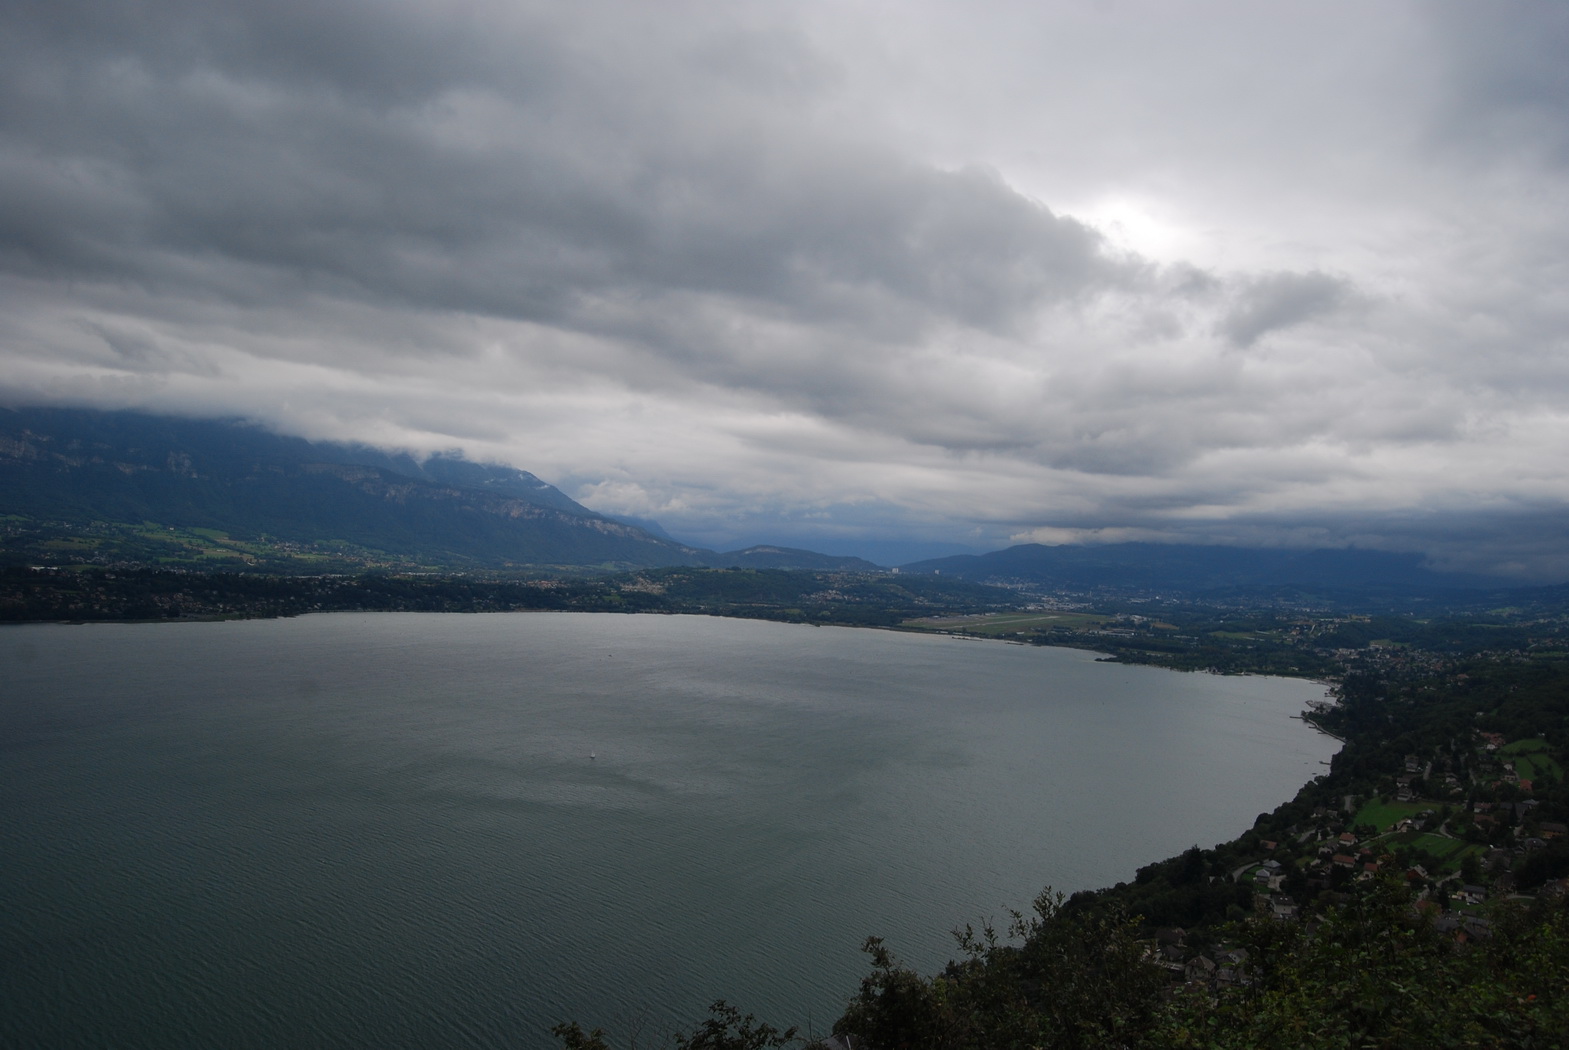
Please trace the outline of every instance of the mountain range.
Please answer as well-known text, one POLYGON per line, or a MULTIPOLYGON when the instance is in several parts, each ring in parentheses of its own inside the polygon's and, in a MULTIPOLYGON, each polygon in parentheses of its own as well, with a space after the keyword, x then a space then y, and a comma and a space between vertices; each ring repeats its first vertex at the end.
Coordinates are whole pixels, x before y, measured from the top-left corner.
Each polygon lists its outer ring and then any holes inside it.
MULTIPOLYGON (((0 408, 0 563, 30 564, 42 561, 161 564, 177 567, 323 572, 373 568, 437 571, 609 571, 666 566, 868 572, 883 571, 870 561, 774 545, 722 553, 681 543, 653 522, 598 514, 527 471, 440 454, 422 458, 363 445, 306 441, 237 420, 206 420, 57 407, 0 408)), ((1246 594, 1440 596, 1509 586, 1503 581, 1434 571, 1416 554, 1353 549, 1301 550, 1129 543, 1097 546, 1020 545, 989 553, 932 559, 901 566, 901 572, 937 574, 1037 591, 1221 597, 1246 594)))
POLYGON ((256 553, 300 552, 301 568, 353 552, 362 562, 444 569, 559 567, 614 569, 667 566, 877 570, 871 562, 779 547, 761 547, 721 553, 683 544, 664 535, 590 510, 527 471, 440 454, 422 459, 360 445, 305 441, 238 421, 202 420, 63 408, 0 409, 0 508, 12 533, 43 525, 90 531, 49 540, 60 550, 76 549, 111 526, 117 548, 134 541, 125 532, 149 525, 183 534, 196 530, 222 550, 277 568, 279 559, 256 553))

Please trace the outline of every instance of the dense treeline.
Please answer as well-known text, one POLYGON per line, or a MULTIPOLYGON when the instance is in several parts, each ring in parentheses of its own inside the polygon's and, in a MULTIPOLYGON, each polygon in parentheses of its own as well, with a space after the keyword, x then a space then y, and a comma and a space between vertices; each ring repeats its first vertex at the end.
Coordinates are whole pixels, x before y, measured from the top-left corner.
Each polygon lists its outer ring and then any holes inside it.
POLYGON ((194 573, 143 569, 60 571, 13 568, 0 571, 0 621, 170 620, 188 618, 293 616, 311 612, 350 611, 488 612, 532 610, 689 613, 742 616, 798 622, 890 626, 912 616, 979 611, 1009 606, 1017 600, 1013 592, 944 578, 859 573, 765 569, 661 569, 615 575, 520 579, 378 573, 343 576, 284 576, 232 573, 194 573))
POLYGON ((1412 893, 1396 878, 1384 878, 1313 927, 1262 920, 1228 927, 1229 952, 1247 960, 1247 981, 1223 990, 1175 990, 1146 952, 1137 923, 1116 912, 1064 912, 1049 893, 1037 901, 1035 917, 1016 923, 1014 942, 1004 943, 991 931, 966 938, 964 957, 930 979, 897 966, 879 943, 870 945, 874 967, 834 1030, 857 1037, 858 1046, 920 1050, 980 1050, 984 1048, 1214 1048, 1317 1048, 1554 1047, 1569 1028, 1569 908, 1559 901, 1502 910, 1487 940, 1460 944, 1414 908, 1412 893))
POLYGON ((1328 676, 1338 671, 1338 663, 1331 657, 1292 640, 1258 639, 1241 640, 1217 636, 1207 625, 1184 625, 1182 633, 1158 633, 1149 629, 1130 631, 1126 636, 1086 634, 1068 630, 1042 631, 1030 640, 1036 645, 1086 647, 1105 653, 1121 662, 1166 667, 1174 670, 1297 676, 1328 676))

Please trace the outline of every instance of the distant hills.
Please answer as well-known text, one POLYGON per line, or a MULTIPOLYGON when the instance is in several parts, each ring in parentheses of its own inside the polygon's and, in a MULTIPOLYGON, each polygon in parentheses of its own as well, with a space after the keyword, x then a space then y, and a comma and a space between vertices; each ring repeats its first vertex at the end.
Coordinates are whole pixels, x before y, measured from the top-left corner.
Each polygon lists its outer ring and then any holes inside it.
POLYGON ((8 561, 134 561, 197 567, 296 570, 375 567, 440 569, 585 568, 617 569, 670 566, 876 570, 870 562, 772 546, 720 553, 678 543, 667 536, 593 512, 526 471, 440 455, 421 460, 360 445, 313 442, 278 435, 245 423, 59 408, 0 409, 0 502, 8 561))
MULTIPOLYGON (((400 570, 605 571, 661 567, 691 567, 881 572, 871 561, 776 545, 720 553, 678 542, 652 522, 613 518, 590 510, 526 471, 441 454, 423 459, 361 445, 305 441, 237 421, 196 420, 124 412, 32 407, 0 410, 0 564, 93 563, 317 573, 383 568, 400 570)), ((904 573, 929 573, 1033 591, 1222 598, 1266 594, 1283 601, 1377 597, 1446 597, 1508 587, 1503 581, 1436 572, 1424 566, 1420 555, 1364 550, 1295 550, 1129 543, 1099 546, 1020 545, 989 553, 931 559, 901 566, 904 573)))
POLYGON ((1216 596, 1249 592, 1297 592, 1304 596, 1337 594, 1446 595, 1456 592, 1510 586, 1506 581, 1434 571, 1424 567, 1422 555, 1357 549, 1293 550, 1137 543, 1096 546, 1053 546, 1026 544, 988 553, 932 559, 903 566, 901 571, 945 574, 976 582, 1017 585, 1049 591, 1111 591, 1216 596))

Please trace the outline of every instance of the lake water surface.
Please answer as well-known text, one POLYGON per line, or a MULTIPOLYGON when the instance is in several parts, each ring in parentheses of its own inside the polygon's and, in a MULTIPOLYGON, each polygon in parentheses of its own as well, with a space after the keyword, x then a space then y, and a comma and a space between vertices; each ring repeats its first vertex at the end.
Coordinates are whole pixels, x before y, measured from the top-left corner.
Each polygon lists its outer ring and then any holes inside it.
POLYGON ((951 928, 1023 907, 1047 883, 1068 892, 1128 879, 1140 864, 1233 837, 1319 772, 1337 745, 1291 717, 1324 691, 1308 681, 1195 675, 1097 662, 1090 653, 894 633, 709 618, 572 614, 343 614, 233 623, 14 627, 0 633, 0 1044, 18 1047, 550 1047, 549 1025, 570 1017, 616 1031, 690 1024, 718 997, 774 1023, 828 1028, 866 969, 858 947, 868 934, 882 935, 899 956, 928 972, 952 955, 951 928))

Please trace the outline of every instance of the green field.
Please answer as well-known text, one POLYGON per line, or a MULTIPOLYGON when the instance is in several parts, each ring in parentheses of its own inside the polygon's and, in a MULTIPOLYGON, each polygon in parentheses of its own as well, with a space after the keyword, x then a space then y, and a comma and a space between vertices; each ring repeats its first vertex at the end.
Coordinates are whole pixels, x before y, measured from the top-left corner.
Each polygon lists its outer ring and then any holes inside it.
POLYGON ((124 562, 207 571, 217 569, 266 569, 274 571, 383 568, 427 569, 423 564, 332 541, 287 542, 264 536, 242 539, 215 528, 170 526, 151 522, 95 522, 87 525, 66 527, 12 516, 0 517, 10 532, 9 549, 16 558, 43 564, 63 563, 70 566, 124 562))
POLYGON ((1563 774, 1561 766, 1550 756, 1548 744, 1542 740, 1533 738, 1513 742, 1500 749, 1499 754, 1512 763, 1518 776, 1535 781, 1548 777, 1561 780, 1563 774))
POLYGON ((1513 761, 1517 775, 1525 779, 1539 781, 1545 778, 1561 779, 1563 774, 1560 766, 1551 758, 1545 755, 1538 754, 1518 757, 1513 761))
POLYGON ((1114 618, 1090 613, 1062 612, 1029 612, 1025 613, 1002 613, 957 617, 932 617, 904 621, 903 626, 919 629, 941 631, 955 631, 992 637, 1004 637, 1041 629, 1081 630, 1101 627, 1115 622, 1114 618))
POLYGON ((1375 799, 1363 805, 1353 820, 1354 825, 1368 824, 1377 827, 1380 832, 1385 832, 1399 821, 1435 807, 1432 802, 1407 802, 1391 801, 1386 803, 1375 799))
POLYGON ((1481 854, 1484 847, 1433 834, 1417 832, 1405 832, 1390 837, 1384 841, 1391 845, 1409 845, 1430 856, 1438 865, 1437 871, 1449 872, 1458 870, 1462 860, 1469 853, 1481 854))

